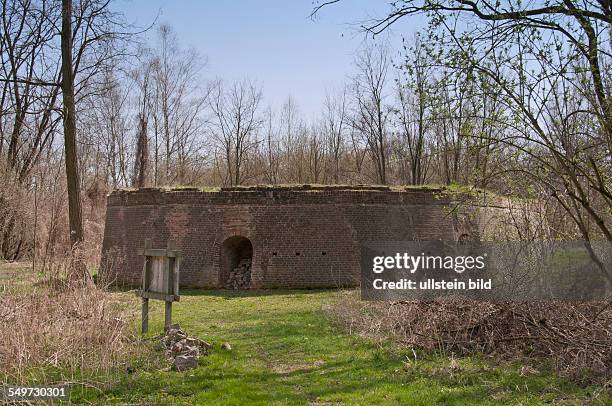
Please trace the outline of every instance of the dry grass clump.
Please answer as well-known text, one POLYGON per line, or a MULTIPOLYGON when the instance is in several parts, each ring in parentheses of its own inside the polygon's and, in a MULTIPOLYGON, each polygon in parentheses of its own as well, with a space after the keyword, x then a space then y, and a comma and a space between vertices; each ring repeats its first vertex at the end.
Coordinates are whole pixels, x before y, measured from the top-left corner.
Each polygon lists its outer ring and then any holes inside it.
MULTIPOLYGON (((139 351, 138 340, 131 332, 130 322, 137 314, 133 311, 138 307, 130 306, 132 311, 108 292, 90 283, 80 283, 68 282, 59 275, 45 278, 41 281, 34 282, 30 273, 26 281, 20 280, 19 276, 14 277, 14 283, 2 286, 4 291, 0 298, 0 373, 7 375, 12 383, 23 383, 27 378, 28 371, 38 367, 57 367, 75 371, 103 371, 113 367, 133 356, 139 351)), ((27 274, 27 270, 22 269, 13 272, 17 275, 27 274)))
POLYGON ((327 307, 327 311, 333 320, 345 326, 350 332, 376 339, 393 339, 405 345, 426 350, 439 350, 460 355, 479 353, 500 355, 511 358, 526 356, 534 359, 543 358, 551 360, 558 371, 576 378, 600 380, 612 376, 612 303, 606 303, 494 303, 476 302, 463 300, 426 302, 407 301, 393 302, 362 302, 354 292, 342 292, 340 300, 327 307))

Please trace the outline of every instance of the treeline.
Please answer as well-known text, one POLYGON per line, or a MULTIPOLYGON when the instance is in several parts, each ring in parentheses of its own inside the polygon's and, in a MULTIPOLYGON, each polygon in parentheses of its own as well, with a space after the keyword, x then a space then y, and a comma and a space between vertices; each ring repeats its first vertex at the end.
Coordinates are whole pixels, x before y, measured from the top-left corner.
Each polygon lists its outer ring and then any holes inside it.
POLYGON ((141 52, 137 67, 126 75, 116 69, 108 73, 103 91, 88 105, 81 128, 89 128, 85 165, 90 177, 100 179, 112 187, 129 187, 183 185, 242 185, 258 183, 365 183, 388 184, 460 183, 488 187, 495 183, 494 174, 511 154, 511 150, 482 138, 502 129, 500 123, 486 117, 491 114, 502 114, 503 108, 497 94, 479 91, 482 78, 468 77, 450 81, 454 73, 434 66, 428 59, 428 52, 418 35, 402 54, 375 42, 357 52, 352 70, 356 72, 348 83, 341 83, 322 100, 320 114, 314 119, 305 119, 295 98, 290 95, 277 111, 265 104, 265 90, 252 80, 228 83, 220 79, 206 80, 205 60, 193 51, 182 50, 170 28, 162 25, 158 30, 155 46, 141 52))
MULTIPOLYGON (((74 56, 79 156, 87 241, 98 241, 102 224, 105 194, 112 188, 185 185, 244 185, 261 183, 392 184, 461 184, 535 200, 548 220, 540 238, 612 239, 610 228, 612 160, 610 13, 597 5, 577 6, 573 14, 564 13, 566 5, 546 10, 531 19, 503 11, 505 6, 518 11, 529 6, 507 0, 486 18, 472 11, 442 7, 432 12, 428 28, 419 34, 404 39, 403 49, 392 49, 383 42, 374 40, 355 52, 351 78, 327 93, 317 117, 306 119, 299 109, 299 95, 289 96, 278 110, 266 105, 265 90, 255 81, 245 80, 232 83, 207 76, 205 56, 181 46, 171 28, 162 24, 142 33, 130 25, 103 0, 80 0, 74 6, 74 56), (471 24, 458 23, 467 16, 471 24)), ((52 255, 67 248, 63 166, 58 30, 58 0, 2 1, 0 96, 0 165, 5 186, 0 193, 0 258, 17 259, 32 252, 37 234, 37 252, 52 255), (34 210, 38 229, 34 233, 34 210)), ((392 2, 388 16, 372 23, 366 30, 374 34, 404 15, 419 12, 402 2, 392 2)))

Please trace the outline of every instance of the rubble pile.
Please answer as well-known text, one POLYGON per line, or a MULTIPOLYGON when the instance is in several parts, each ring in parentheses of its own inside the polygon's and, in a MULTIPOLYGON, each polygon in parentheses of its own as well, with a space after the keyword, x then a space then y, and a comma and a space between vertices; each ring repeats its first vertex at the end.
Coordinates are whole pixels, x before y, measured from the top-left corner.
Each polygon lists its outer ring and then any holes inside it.
POLYGON ((178 324, 174 324, 169 327, 165 333, 160 339, 162 345, 168 358, 173 361, 173 367, 178 371, 182 371, 198 367, 198 360, 201 355, 207 355, 212 347, 211 344, 195 337, 190 337, 182 330, 178 324))
POLYGON ((248 289, 250 285, 251 275, 251 268, 252 262, 251 258, 240 259, 240 261, 238 264, 230 273, 225 284, 225 289, 232 289, 236 290, 241 289, 248 289))

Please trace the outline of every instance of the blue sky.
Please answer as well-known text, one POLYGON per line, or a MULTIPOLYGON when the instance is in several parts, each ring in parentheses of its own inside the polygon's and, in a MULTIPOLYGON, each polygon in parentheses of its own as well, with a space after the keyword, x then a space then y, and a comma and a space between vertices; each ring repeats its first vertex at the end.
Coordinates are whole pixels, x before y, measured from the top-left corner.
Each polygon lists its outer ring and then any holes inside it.
MULTIPOLYGON (((191 0, 117 0, 114 4, 115 9, 124 13, 129 21, 142 26, 150 24, 159 13, 158 21, 170 25, 176 32, 179 42, 187 47, 193 47, 208 58, 208 63, 203 73, 204 78, 211 79, 219 77, 229 81, 247 78, 257 81, 263 88, 265 105, 277 107, 290 95, 295 99, 301 111, 309 118, 321 111, 326 89, 331 91, 341 87, 353 70, 352 61, 355 51, 364 43, 364 34, 358 31, 354 24, 370 16, 381 15, 388 8, 381 0, 349 0, 324 8, 314 21, 308 17, 312 9, 312 0, 237 0, 233 1, 191 0)), ((414 21, 396 25, 388 40, 395 49, 399 49, 402 34, 411 38, 414 28, 414 21)))

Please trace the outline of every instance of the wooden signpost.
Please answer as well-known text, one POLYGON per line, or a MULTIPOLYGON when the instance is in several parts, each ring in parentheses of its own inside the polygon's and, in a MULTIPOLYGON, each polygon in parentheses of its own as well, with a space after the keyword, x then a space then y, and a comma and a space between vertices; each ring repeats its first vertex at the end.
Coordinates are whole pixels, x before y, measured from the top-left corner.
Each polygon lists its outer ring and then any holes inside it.
POLYGON ((145 256, 142 275, 142 288, 138 293, 142 299, 142 333, 148 332, 148 327, 149 299, 156 299, 165 301, 165 321, 164 325, 166 330, 171 324, 172 302, 180 300, 179 291, 179 269, 182 256, 181 252, 176 249, 176 244, 172 241, 168 241, 167 248, 163 249, 156 249, 152 248, 151 239, 145 239, 144 249, 139 250, 139 255, 145 256))

